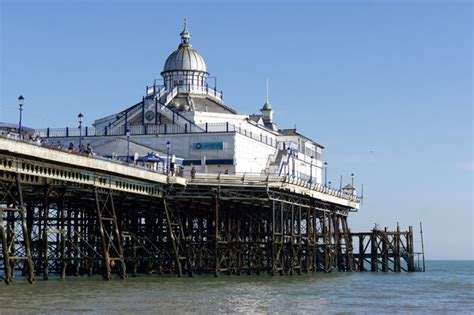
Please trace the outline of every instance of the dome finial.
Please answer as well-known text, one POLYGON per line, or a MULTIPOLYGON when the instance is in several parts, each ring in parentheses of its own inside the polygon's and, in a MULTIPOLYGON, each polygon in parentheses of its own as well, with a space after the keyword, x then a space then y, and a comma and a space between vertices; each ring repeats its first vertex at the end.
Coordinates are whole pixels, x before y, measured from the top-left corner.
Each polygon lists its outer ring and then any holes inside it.
POLYGON ((183 31, 180 34, 183 46, 184 45, 189 45, 190 34, 187 27, 187 20, 188 19, 184 18, 184 27, 183 31))

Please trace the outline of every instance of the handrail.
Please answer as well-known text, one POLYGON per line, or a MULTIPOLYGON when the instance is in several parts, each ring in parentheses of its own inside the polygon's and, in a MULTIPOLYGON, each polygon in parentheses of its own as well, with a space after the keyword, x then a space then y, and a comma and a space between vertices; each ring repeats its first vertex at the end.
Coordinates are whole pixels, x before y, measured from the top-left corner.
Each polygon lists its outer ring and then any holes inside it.
POLYGON ((224 174, 220 172, 217 174, 210 174, 198 173, 194 175, 194 178, 190 179, 193 183, 200 182, 211 182, 216 180, 220 183, 237 183, 251 185, 259 184, 268 186, 270 184, 287 184, 294 185, 335 197, 359 203, 362 199, 360 197, 327 187, 321 184, 310 183, 302 178, 298 178, 286 175, 284 176, 269 174, 260 174, 244 173, 243 175, 239 174, 224 174))
MULTIPOLYGON (((155 98, 158 103, 159 107, 162 112, 162 113, 166 115, 168 111, 170 111, 180 118, 184 119, 185 121, 191 125, 194 125, 194 122, 190 120, 179 112, 179 111, 176 110, 167 106, 169 102, 168 103, 168 99, 165 104, 162 103, 159 98, 155 98)), ((168 117, 167 118, 172 120, 172 118, 168 117)), ((170 99, 172 100, 174 97, 174 96, 170 99)))
POLYGON ((176 88, 178 89, 178 93, 191 93, 211 96, 216 98, 222 101, 223 99, 223 95, 222 91, 218 91, 215 89, 207 85, 191 84, 187 84, 181 83, 183 84, 176 84, 171 91, 163 85, 156 85, 148 86, 146 90, 147 96, 153 96, 159 95, 160 99, 166 92, 170 93, 176 88))
MULTIPOLYGON (((130 135, 137 135, 164 134, 208 133, 238 133, 249 138, 254 140, 276 148, 278 143, 276 138, 260 136, 260 133, 254 133, 234 124, 230 124, 223 122, 225 123, 183 124, 160 124, 138 125, 130 126, 130 135)), ((117 128, 108 130, 107 135, 103 134, 102 130, 91 127, 82 127, 81 131, 76 127, 71 128, 67 127, 65 128, 48 128, 36 129, 35 133, 44 138, 58 138, 79 137, 81 134, 83 137, 104 136, 122 136, 126 133, 124 128, 117 128)))

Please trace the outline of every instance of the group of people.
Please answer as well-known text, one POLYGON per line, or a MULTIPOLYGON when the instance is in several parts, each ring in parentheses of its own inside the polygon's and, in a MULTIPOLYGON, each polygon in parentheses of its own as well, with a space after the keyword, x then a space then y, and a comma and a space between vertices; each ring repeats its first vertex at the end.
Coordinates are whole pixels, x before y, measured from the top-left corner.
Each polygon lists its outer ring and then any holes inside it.
POLYGON ((93 153, 92 147, 90 143, 87 143, 87 145, 85 147, 82 143, 79 147, 75 147, 74 143, 72 142, 71 141, 68 147, 68 151, 72 153, 81 153, 89 155, 92 155, 93 153))

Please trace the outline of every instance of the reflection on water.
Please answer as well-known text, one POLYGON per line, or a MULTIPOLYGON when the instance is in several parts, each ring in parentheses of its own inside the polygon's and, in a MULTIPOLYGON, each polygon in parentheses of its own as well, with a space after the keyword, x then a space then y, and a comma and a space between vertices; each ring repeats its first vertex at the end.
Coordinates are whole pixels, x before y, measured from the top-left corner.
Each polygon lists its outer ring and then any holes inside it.
POLYGON ((223 276, 216 278, 209 276, 186 277, 140 276, 122 281, 117 278, 109 282, 105 282, 99 277, 70 278, 63 280, 53 278, 49 281, 39 281, 33 286, 27 284, 25 280, 17 278, 12 286, 0 285, 0 313, 63 313, 67 312, 92 313, 153 313, 162 312, 171 313, 194 312, 202 313, 229 312, 263 313, 268 312, 340 312, 344 311, 369 312, 472 312, 474 308, 474 261, 456 262, 430 261, 427 266, 428 271, 424 273, 402 273, 398 274, 368 273, 346 273, 318 274, 295 276, 223 276))

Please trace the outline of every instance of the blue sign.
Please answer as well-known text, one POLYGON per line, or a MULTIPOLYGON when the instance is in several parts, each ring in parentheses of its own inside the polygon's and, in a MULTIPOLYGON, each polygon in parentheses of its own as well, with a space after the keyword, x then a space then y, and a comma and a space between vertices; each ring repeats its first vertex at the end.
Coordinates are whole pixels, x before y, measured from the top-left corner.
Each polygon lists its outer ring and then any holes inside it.
POLYGON ((224 142, 202 142, 198 143, 194 143, 192 144, 192 148, 196 150, 223 150, 224 148, 224 142))

